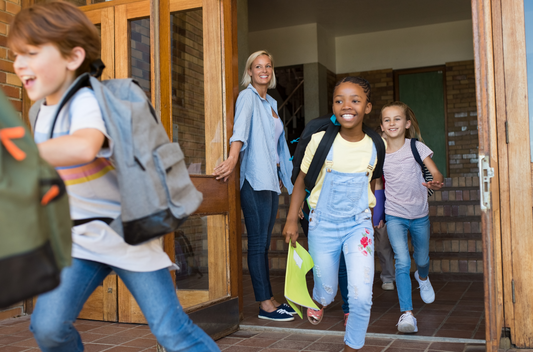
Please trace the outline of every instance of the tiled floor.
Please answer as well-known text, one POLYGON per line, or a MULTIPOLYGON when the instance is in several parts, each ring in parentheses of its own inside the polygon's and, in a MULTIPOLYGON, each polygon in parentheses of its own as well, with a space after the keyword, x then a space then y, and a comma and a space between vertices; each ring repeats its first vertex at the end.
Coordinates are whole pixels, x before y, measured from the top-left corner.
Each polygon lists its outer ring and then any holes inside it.
MULTIPOLYGON (((437 296, 435 302, 429 305, 423 303, 417 290, 418 284, 413 282, 413 297, 414 313, 418 321, 419 332, 415 335, 422 336, 462 338, 485 340, 485 328, 483 294, 483 282, 463 282, 431 281, 437 296)), ((297 316, 293 322, 271 322, 257 318, 258 306, 255 300, 251 283, 249 276, 244 276, 244 325, 284 327, 311 330, 321 330, 344 331, 342 304, 339 292, 334 302, 327 308, 322 322, 315 326, 310 324, 305 317, 301 319, 297 316)), ((368 333, 398 334, 396 325, 400 315, 398 300, 396 291, 382 291, 379 277, 374 282, 373 295, 373 305, 368 333)), ((280 302, 284 302, 284 277, 271 276, 273 294, 280 302)), ((313 283, 312 277, 308 276, 308 288, 312 288, 313 283)))
MULTIPOLYGON (((156 351, 156 340, 146 325, 128 324, 116 324, 83 320, 79 320, 74 324, 80 333, 85 346, 85 352, 98 352, 102 351, 125 352, 156 351)), ((0 352, 40 351, 28 327, 29 327, 29 316, 1 321, 0 322, 0 352)))
MULTIPOLYGON (((290 323, 274 323, 256 319, 257 303, 255 303, 249 276, 244 276, 244 326, 248 325, 304 329, 300 332, 292 330, 283 332, 257 332, 241 330, 216 342, 222 350, 229 352, 285 352, 308 351, 336 352, 343 350, 343 339, 341 333, 344 329, 342 320, 343 316, 339 299, 326 310, 326 316, 321 324, 314 326, 299 318, 290 323)), ((437 301, 431 305, 423 305, 416 291, 414 295, 415 312, 419 322, 419 332, 416 336, 447 337, 483 339, 484 326, 483 313, 483 292, 481 283, 433 282, 437 295, 437 301)), ((156 341, 146 325, 126 324, 118 324, 79 320, 75 326, 80 332, 87 352, 111 351, 119 352, 156 351, 156 341)), ((362 351, 413 352, 421 351, 472 352, 485 350, 484 345, 460 343, 402 340, 400 335, 369 337, 362 351)), ((395 325, 399 315, 396 293, 382 291, 378 281, 374 288, 374 302, 369 333, 397 334, 395 325)), ((28 329, 29 316, 0 321, 0 352, 39 351, 37 345, 28 329)), ((272 277, 273 288, 276 297, 283 298, 284 277, 272 277)))
MULTIPOLYGON (((221 350, 225 352, 287 352, 306 351, 339 352, 343 351, 344 345, 342 336, 331 336, 304 334, 274 333, 270 332, 256 333, 241 331, 230 336, 217 341, 217 343, 221 350)), ((367 338, 365 345, 360 351, 365 352, 377 352, 381 351, 392 352, 476 352, 485 351, 485 346, 478 344, 431 342, 406 341, 394 339, 389 339, 367 338)))

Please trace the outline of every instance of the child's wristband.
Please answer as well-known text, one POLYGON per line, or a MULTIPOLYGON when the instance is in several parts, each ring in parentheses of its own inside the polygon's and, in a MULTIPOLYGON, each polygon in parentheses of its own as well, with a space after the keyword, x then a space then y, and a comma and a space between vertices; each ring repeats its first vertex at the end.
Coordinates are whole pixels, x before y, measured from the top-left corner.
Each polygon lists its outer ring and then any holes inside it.
POLYGON ((376 204, 374 208, 373 215, 373 224, 374 226, 378 226, 381 220, 385 220, 384 217, 385 219, 384 207, 385 195, 383 190, 376 190, 375 192, 376 204))

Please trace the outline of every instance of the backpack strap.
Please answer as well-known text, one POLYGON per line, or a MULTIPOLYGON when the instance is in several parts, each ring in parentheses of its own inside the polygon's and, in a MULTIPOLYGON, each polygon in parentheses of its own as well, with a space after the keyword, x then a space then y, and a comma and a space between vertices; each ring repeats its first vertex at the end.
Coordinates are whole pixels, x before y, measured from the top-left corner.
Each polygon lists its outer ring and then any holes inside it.
MULTIPOLYGON (((56 111, 51 127, 50 132, 49 139, 53 139, 53 132, 59 115, 62 109, 66 104, 81 88, 86 87, 90 85, 89 80, 90 76, 86 73, 81 75, 73 84, 69 89, 60 102, 56 111)), ((35 127, 37 120, 38 115, 36 116, 34 128, 35 127)))
POLYGON ((379 133, 378 133, 373 129, 363 124, 363 132, 373 139, 377 154, 377 163, 373 173, 372 179, 377 179, 383 177, 383 167, 385 158, 386 150, 385 144, 382 138, 379 133))
POLYGON ((372 152, 368 167, 367 166, 367 170, 370 172, 373 172, 374 168, 374 165, 376 161, 377 154, 377 150, 374 143, 372 145, 372 152))
POLYGON ((423 161, 422 161, 418 151, 416 147, 416 142, 419 141, 415 138, 411 138, 411 140, 410 144, 412 153, 417 163, 422 167, 424 167, 423 161))
POLYGON ((304 180, 306 190, 311 191, 314 187, 319 174, 326 159, 327 155, 330 150, 333 143, 340 129, 340 125, 336 125, 333 123, 329 124, 323 137, 317 148, 310 166, 304 180))

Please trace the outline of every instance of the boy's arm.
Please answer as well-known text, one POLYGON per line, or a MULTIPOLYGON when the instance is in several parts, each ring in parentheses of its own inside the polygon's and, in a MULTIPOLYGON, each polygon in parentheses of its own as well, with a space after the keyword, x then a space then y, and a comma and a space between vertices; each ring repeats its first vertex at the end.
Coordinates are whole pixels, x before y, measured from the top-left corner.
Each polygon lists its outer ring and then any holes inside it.
POLYGON ((428 170, 432 175, 433 177, 433 181, 423 183, 424 186, 431 189, 436 190, 438 190, 443 187, 443 176, 438 169, 431 157, 426 157, 423 161, 428 170))
POLYGON ((54 138, 38 144, 39 151, 42 158, 54 167, 62 167, 83 164, 92 162, 102 147, 106 137, 100 130, 92 128, 83 128, 76 131, 69 135, 54 138))
POLYGON ((301 170, 294 184, 293 191, 291 198, 289 210, 286 221, 283 231, 285 238, 286 244, 290 242, 293 247, 296 247, 296 242, 299 236, 299 230, 298 226, 299 212, 306 195, 304 179, 306 174, 301 170))

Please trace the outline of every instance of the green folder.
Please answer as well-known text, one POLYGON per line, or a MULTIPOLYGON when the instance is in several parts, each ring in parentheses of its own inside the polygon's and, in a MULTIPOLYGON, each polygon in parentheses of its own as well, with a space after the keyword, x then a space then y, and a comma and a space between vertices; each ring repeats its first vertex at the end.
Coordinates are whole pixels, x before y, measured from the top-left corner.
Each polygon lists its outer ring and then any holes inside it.
POLYGON ((289 244, 288 256, 286 268, 285 289, 284 294, 289 304, 298 314, 302 318, 303 318, 301 310, 298 306, 316 309, 317 311, 319 309, 312 299, 307 288, 306 275, 308 271, 312 269, 314 263, 309 253, 298 243, 296 243, 296 249, 289 244))

